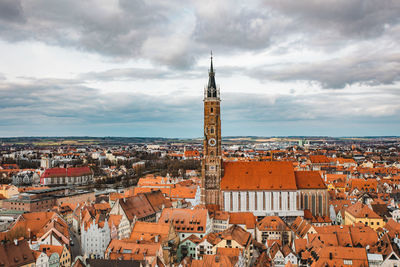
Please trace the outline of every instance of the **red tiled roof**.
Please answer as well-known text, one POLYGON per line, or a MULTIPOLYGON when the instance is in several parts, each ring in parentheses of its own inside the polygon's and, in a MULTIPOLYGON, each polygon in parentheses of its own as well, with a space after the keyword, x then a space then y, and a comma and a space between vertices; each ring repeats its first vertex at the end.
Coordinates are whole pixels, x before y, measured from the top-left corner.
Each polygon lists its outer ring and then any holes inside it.
POLYGON ((266 162, 259 162, 254 161, 250 162, 224 162, 224 175, 221 181, 221 190, 241 190, 245 189, 250 190, 258 190, 262 189, 267 190, 296 190, 297 188, 295 179, 293 166, 291 162, 278 161, 266 162))
POLYGON ((232 224, 245 225, 247 229, 254 229, 256 225, 256 218, 252 212, 233 212, 229 213, 230 216, 229 220, 229 224, 232 224))
POLYGON ((35 263, 35 257, 32 250, 30 248, 27 240, 18 241, 17 245, 13 242, 7 242, 6 244, 0 245, 0 266, 9 267, 31 265, 29 264, 35 263))
POLYGON ((297 187, 300 189, 325 189, 328 187, 326 187, 324 182, 321 177, 320 173, 317 171, 295 171, 295 175, 297 187))
POLYGON ((284 223, 280 217, 276 216, 265 216, 259 223, 258 221, 257 228, 261 231, 287 231, 289 230, 288 226, 284 223))
POLYGON ((44 178, 63 177, 76 177, 88 175, 91 175, 92 173, 91 169, 88 167, 75 167, 71 168, 54 168, 46 169, 44 173, 43 173, 41 177, 44 178))
POLYGON ((206 231, 208 210, 204 209, 196 209, 192 210, 186 209, 179 209, 165 208, 162 212, 159 222, 166 223, 170 223, 172 222, 177 232, 194 233, 203 233, 206 231))
POLYGON ((329 163, 331 162, 327 156, 323 155, 310 155, 309 157, 311 162, 314 163, 329 163))
POLYGON ((356 218, 367 218, 365 217, 371 218, 375 218, 377 219, 382 218, 371 209, 367 206, 361 203, 362 202, 358 202, 346 209, 346 212, 350 213, 352 215, 356 218))

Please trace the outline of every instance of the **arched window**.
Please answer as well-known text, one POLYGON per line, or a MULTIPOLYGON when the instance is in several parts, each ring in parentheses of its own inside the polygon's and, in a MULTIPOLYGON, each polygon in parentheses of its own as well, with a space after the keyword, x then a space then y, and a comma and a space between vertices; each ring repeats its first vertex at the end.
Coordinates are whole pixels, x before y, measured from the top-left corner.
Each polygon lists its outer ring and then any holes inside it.
POLYGON ((266 199, 265 192, 263 192, 263 210, 266 210, 266 199))
POLYGON ((309 209, 308 202, 308 195, 306 194, 302 197, 304 197, 304 204, 303 209, 309 209))
POLYGON ((246 195, 246 210, 249 211, 249 204, 250 200, 249 193, 247 190, 246 195))
POLYGON ((238 192, 238 210, 241 211, 241 194, 242 193, 238 192))
POLYGON ((314 193, 312 196, 312 211, 311 211, 314 216, 316 213, 316 197, 314 193))
POLYGON ((233 194, 234 193, 230 192, 230 209, 232 212, 233 208, 233 194))
POLYGON ((254 197, 254 201, 255 205, 253 206, 255 206, 254 209, 257 210, 258 209, 257 196, 257 192, 255 192, 254 197))
POLYGON ((274 203, 274 192, 272 192, 270 193, 271 197, 271 201, 270 206, 271 204, 271 210, 275 210, 274 203))
POLYGON ((321 194, 318 196, 318 211, 321 216, 325 215, 323 213, 323 198, 321 194))

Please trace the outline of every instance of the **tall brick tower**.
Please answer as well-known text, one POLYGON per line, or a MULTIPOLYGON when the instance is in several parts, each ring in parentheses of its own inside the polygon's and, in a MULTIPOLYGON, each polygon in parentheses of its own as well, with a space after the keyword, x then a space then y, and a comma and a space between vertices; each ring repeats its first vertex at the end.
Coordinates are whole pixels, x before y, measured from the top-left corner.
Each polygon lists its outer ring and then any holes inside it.
POLYGON ((215 80, 215 73, 213 68, 212 53, 211 55, 211 66, 209 72, 209 79, 207 87, 204 90, 204 130, 203 153, 202 168, 201 191, 201 200, 204 205, 213 204, 222 206, 222 199, 220 185, 222 170, 221 141, 221 129, 220 106, 220 90, 217 88, 215 80))

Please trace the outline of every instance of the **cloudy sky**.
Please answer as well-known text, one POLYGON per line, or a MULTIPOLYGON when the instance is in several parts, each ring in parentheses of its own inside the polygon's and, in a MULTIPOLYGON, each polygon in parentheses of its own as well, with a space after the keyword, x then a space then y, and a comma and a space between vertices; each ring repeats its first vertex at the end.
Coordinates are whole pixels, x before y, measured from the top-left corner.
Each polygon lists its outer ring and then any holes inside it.
POLYGON ((400 0, 304 0, 300 1, 286 0, 245 1, 225 0, 75 0, 65 1, 43 0, 0 0, 0 136, 129 136, 202 137, 202 105, 203 89, 207 82, 210 50, 213 50, 217 84, 221 87, 222 109, 222 132, 223 136, 244 135, 272 136, 303 135, 351 136, 400 135, 400 0))

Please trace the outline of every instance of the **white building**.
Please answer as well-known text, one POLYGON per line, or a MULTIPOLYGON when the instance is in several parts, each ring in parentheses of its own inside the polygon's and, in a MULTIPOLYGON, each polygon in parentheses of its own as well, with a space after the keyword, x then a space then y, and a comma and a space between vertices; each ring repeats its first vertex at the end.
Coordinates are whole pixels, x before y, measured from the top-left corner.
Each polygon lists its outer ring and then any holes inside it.
POLYGON ((107 220, 103 221, 105 222, 97 223, 99 220, 91 219, 88 223, 83 222, 81 228, 81 241, 82 253, 87 256, 92 255, 96 258, 104 258, 104 254, 107 247, 110 242, 111 238, 110 229, 107 220))
POLYGON ((36 259, 36 267, 48 267, 49 265, 49 258, 46 253, 38 251, 36 252, 35 250, 34 254, 36 259))
POLYGON ((267 216, 294 217, 305 215, 303 209, 309 209, 313 215, 324 216, 328 214, 328 198, 327 189, 319 173, 311 171, 295 171, 291 162, 277 161, 273 162, 224 162, 224 175, 222 178, 220 187, 222 192, 224 211, 233 212, 251 212, 256 216, 262 217, 267 216))

